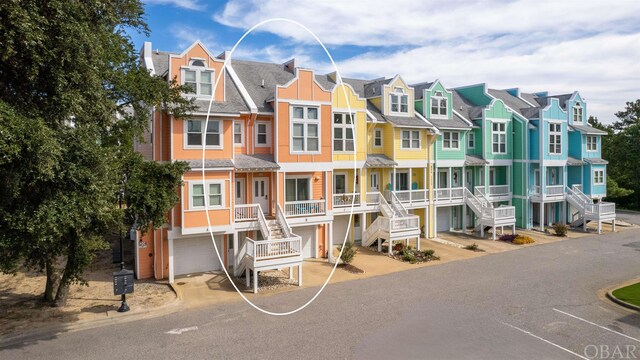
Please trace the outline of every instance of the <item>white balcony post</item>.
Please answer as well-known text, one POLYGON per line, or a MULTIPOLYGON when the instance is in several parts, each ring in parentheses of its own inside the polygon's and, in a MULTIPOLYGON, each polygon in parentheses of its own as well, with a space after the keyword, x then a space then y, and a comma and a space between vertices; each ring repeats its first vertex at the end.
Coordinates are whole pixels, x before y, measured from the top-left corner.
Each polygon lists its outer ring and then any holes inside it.
POLYGON ((333 256, 333 233, 332 229, 333 225, 333 222, 330 222, 328 227, 329 236, 328 239, 328 262, 332 264, 335 263, 333 256))
POLYGON ((253 292, 256 293, 258 292, 258 271, 254 270, 253 273, 254 273, 253 282, 253 292))
POLYGON ((541 201, 540 204, 540 231, 543 231, 544 233, 544 222, 545 224, 544 211, 545 203, 541 201))
POLYGON ((301 264, 299 265, 298 266, 298 286, 302 286, 302 264, 301 264))

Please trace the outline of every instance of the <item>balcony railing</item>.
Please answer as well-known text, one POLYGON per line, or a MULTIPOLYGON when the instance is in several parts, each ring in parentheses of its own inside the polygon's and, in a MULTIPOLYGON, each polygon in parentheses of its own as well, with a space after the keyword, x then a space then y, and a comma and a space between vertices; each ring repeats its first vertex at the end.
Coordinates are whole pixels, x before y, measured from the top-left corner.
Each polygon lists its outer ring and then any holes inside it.
POLYGON ((367 192, 366 197, 366 204, 369 205, 378 205, 380 202, 381 193, 379 192, 367 192))
POLYGON ((423 203, 429 201, 429 191, 426 189, 415 189, 411 190, 404 190, 394 191, 394 193, 400 202, 405 203, 423 203))
POLYGON ((333 194, 333 207, 340 207, 359 206, 361 199, 360 193, 345 193, 341 194, 333 194))
POLYGON ((554 196, 563 195, 564 193, 564 185, 549 185, 545 187, 545 192, 547 196, 554 196))
POLYGON ((480 193, 486 196, 491 197, 503 196, 507 196, 511 194, 510 187, 509 185, 490 185, 488 189, 488 194, 485 190, 485 186, 477 186, 475 187, 475 191, 480 193))
POLYGON ((593 204, 589 204, 585 205, 585 210, 588 212, 595 214, 602 215, 615 214, 615 203, 607 202, 598 202, 600 203, 593 204))
POLYGON ((408 215, 410 216, 395 218, 383 217, 379 217, 380 221, 380 228, 384 229, 388 229, 390 233, 417 229, 419 226, 419 217, 414 215, 408 215))
POLYGON ((317 215, 321 215, 325 214, 325 200, 305 200, 303 201, 289 201, 285 202, 285 212, 286 216, 291 217, 302 216, 317 215))
POLYGON ((295 235, 294 237, 285 239, 270 240, 256 241, 246 237, 246 253, 256 261, 291 256, 296 256, 301 254, 301 237, 295 235))
POLYGON ((435 196, 436 200, 448 200, 463 199, 464 195, 464 192, 465 188, 463 187, 457 187, 455 188, 441 188, 435 189, 435 196))
POLYGON ((235 222, 248 221, 253 221, 258 220, 258 211, 262 211, 261 210, 258 204, 235 204, 235 222))

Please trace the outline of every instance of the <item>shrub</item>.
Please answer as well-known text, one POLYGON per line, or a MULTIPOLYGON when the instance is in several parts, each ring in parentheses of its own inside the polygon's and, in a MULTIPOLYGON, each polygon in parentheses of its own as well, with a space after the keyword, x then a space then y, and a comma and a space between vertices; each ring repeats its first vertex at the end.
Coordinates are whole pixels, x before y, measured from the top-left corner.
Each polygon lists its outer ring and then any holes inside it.
POLYGON ((523 235, 518 235, 512 242, 512 243, 517 245, 530 244, 535 242, 531 237, 523 235))
POLYGON ((511 242, 518 236, 514 234, 502 234, 499 239, 503 241, 506 241, 511 242))
POLYGON ((479 247, 477 243, 473 243, 473 244, 465 246, 464 249, 468 250, 477 251, 478 251, 479 247))
POLYGON ((340 258, 341 262, 344 264, 350 264, 355 256, 356 252, 357 252, 352 243, 348 241, 347 241, 344 246, 344 250, 341 245, 339 249, 340 250, 342 251, 340 258))
POLYGON ((424 260, 438 260, 441 259, 437 256, 435 256, 435 250, 431 249, 428 249, 423 251, 423 256, 424 260))
POLYGON ((556 236, 563 237, 567 235, 568 229, 567 225, 560 223, 556 223, 553 225, 553 229, 554 231, 556 236))
POLYGON ((417 261, 417 259, 413 251, 403 251, 402 254, 402 260, 408 262, 412 263, 416 263, 417 261))

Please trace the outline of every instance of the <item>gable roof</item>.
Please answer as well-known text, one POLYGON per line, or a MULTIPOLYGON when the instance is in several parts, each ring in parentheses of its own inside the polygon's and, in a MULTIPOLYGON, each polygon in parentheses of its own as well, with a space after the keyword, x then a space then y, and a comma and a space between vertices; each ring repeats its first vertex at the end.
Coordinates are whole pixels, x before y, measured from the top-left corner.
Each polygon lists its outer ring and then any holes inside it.
POLYGON ((596 128, 589 125, 578 125, 574 123, 574 124, 569 125, 569 129, 575 130, 586 134, 605 135, 609 134, 607 132, 596 128))
POLYGON ((276 163, 274 161, 273 155, 269 154, 257 154, 251 155, 239 154, 235 154, 235 169, 238 170, 250 171, 251 170, 255 171, 266 170, 277 170, 281 167, 276 163))
POLYGON ((231 65, 253 101, 256 104, 258 112, 274 112, 269 102, 273 98, 276 85, 285 85, 295 77, 293 73, 287 70, 284 65, 279 64, 242 60, 232 60, 231 65), (261 84, 264 79, 264 86, 261 84))
POLYGON ((423 98, 424 94, 424 90, 431 88, 431 87, 435 82, 436 81, 432 82, 427 82, 418 84, 410 85, 410 86, 414 88, 414 96, 415 100, 418 100, 423 98))
POLYGON ((170 55, 176 55, 178 54, 173 52, 159 51, 152 51, 151 57, 154 68, 156 75, 163 77, 167 76, 169 67, 169 59, 170 55))
POLYGON ((539 103, 537 101, 536 99, 539 97, 535 94, 533 93, 527 93, 521 92, 520 95, 524 100, 534 105, 539 103))
POLYGON ((523 109, 530 108, 532 107, 528 103, 517 97, 510 94, 508 91, 504 90, 492 89, 488 89, 489 94, 495 98, 502 100, 504 104, 514 111, 523 116, 523 109))
POLYGON ((349 84, 360 97, 363 98, 365 97, 364 93, 365 95, 364 87, 366 83, 371 82, 370 80, 357 79, 351 78, 344 78, 343 76, 342 80, 344 83, 349 84))
MULTIPOLYGON (((227 71, 225 71, 225 101, 214 101, 211 105, 211 113, 228 113, 249 112, 250 108, 246 103, 241 95, 239 90, 227 71)), ((198 107, 196 111, 199 112, 204 113, 208 112, 210 100, 208 99, 199 99, 194 102, 198 107)))
POLYGON ((382 79, 377 79, 368 82, 364 84, 364 98, 378 97, 382 95, 381 86, 389 83, 394 79, 388 78, 390 79, 380 78, 382 79))
POLYGON ((376 118, 379 121, 383 120, 392 124, 399 127, 427 128, 434 128, 430 124, 423 120, 417 117, 387 115, 383 115, 381 111, 374 105, 371 102, 367 101, 367 110, 371 112, 376 118))

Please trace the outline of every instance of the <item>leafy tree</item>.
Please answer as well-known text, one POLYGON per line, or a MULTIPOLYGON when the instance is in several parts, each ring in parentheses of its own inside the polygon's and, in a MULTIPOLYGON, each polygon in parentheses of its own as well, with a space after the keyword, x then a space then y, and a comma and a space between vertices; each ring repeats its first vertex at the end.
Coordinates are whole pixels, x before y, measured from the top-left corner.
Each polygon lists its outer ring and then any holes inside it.
POLYGON ((5 187, 0 194, 0 272, 15 272, 21 264, 46 271, 47 278, 44 300, 53 304, 65 303, 69 283, 83 282, 82 275, 97 250, 108 246, 103 235, 113 229, 134 224, 144 232, 150 224, 161 227, 166 213, 177 201, 176 188, 181 185, 181 174, 186 168, 184 163, 160 164, 144 162, 140 156, 133 153, 132 140, 139 138, 148 125, 151 107, 165 108, 179 118, 194 108, 193 104, 179 96, 183 88, 174 81, 168 83, 160 77, 152 76, 142 67, 127 31, 149 32, 142 18, 143 8, 138 0, 107 0, 99 2, 39 1, 10 1, 0 1, 0 43, 4 49, 0 52, 0 181, 5 187), (118 210, 117 199, 121 186, 127 186, 126 210, 118 210))

